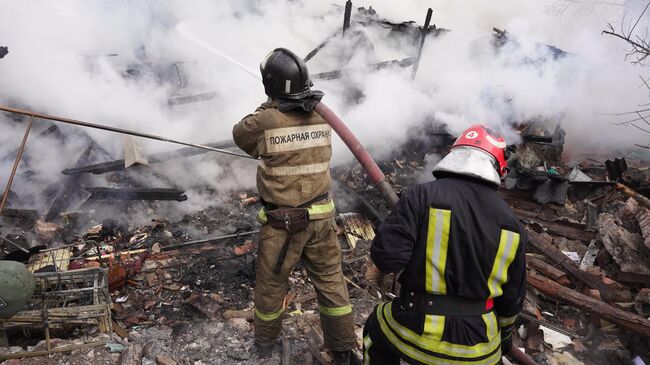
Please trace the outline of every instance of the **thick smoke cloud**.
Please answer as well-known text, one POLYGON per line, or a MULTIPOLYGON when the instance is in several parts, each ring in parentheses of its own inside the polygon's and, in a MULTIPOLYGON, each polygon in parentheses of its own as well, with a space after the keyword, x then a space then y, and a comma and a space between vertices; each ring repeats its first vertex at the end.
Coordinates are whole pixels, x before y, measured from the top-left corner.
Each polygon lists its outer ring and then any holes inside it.
MULTIPOLYGON (((178 30, 180 26, 254 71, 265 54, 279 45, 304 55, 341 27, 344 0, 328 1, 171 1, 155 2, 67 0, 55 1, 6 1, 0 19, 0 45, 9 46, 9 54, 0 61, 0 103, 201 143, 229 140, 232 125, 266 99, 259 81, 237 67, 185 38, 178 30), (170 97, 215 92, 211 100, 175 106, 167 105, 170 97), (174 71, 183 77, 175 80, 174 71)), ((624 44, 600 33, 607 23, 619 24, 639 10, 638 0, 602 5, 586 2, 518 0, 494 1, 354 1, 354 7, 371 6, 390 21, 414 20, 422 24, 428 6, 434 9, 433 23, 452 32, 427 39, 416 81, 410 81, 410 69, 393 68, 353 73, 340 80, 316 81, 315 87, 326 92, 325 102, 338 112, 375 156, 384 157, 404 141, 409 131, 427 123, 445 123, 453 134, 477 122, 499 127, 512 143, 518 139, 510 125, 530 119, 547 119, 565 126, 571 150, 578 151, 598 146, 611 149, 647 142, 648 137, 628 127, 614 126, 618 119, 604 114, 633 110, 647 100, 648 92, 639 86, 642 69, 629 65, 624 58, 624 44), (492 45, 492 26, 507 30, 512 41, 496 51, 492 45), (555 60, 545 43, 567 50, 571 55, 555 60)), ((413 56, 417 50, 412 42, 388 36, 389 30, 380 27, 358 28, 365 42, 350 44, 355 37, 336 37, 309 65, 311 73, 359 67, 368 63, 413 56)), ((241 161, 234 165, 218 165, 216 159, 231 159, 210 154, 155 170, 186 190, 206 185, 220 191, 254 187, 255 162, 241 161)), ((60 179, 59 170, 74 164, 84 145, 70 145, 63 150, 35 140, 28 148, 29 167, 43 184, 60 179)), ((2 116, 0 156, 15 149, 23 128, 2 116)), ((86 131, 117 158, 121 157, 121 138, 109 132, 86 131)), ((352 161, 351 155, 338 140, 335 149, 335 164, 352 161)), ((142 141, 148 152, 172 149, 172 145, 142 141)), ((207 202, 199 194, 190 195, 190 202, 177 205, 194 208, 207 202)), ((5 182, 10 171, 6 162, 0 172, 0 184, 5 182)))

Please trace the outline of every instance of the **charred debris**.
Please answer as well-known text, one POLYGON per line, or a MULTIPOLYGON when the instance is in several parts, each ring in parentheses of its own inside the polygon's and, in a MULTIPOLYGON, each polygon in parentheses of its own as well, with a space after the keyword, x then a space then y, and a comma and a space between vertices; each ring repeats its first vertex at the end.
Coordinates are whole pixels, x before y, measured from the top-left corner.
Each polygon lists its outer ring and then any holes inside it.
MULTIPOLYGON (((252 360, 252 307, 258 226, 254 218, 259 203, 254 191, 242 190, 224 198, 210 208, 174 219, 156 215, 159 200, 184 201, 187 197, 169 178, 152 167, 172 160, 187 161, 206 151, 189 147, 145 156, 133 140, 125 140, 125 158, 117 159, 81 130, 40 122, 28 144, 84 142, 86 146, 76 163, 62 171, 61 179, 47 187, 38 198, 49 203, 37 209, 30 205, 35 199, 10 190, 0 218, 0 248, 3 258, 24 261, 38 279, 38 289, 28 308, 0 324, 0 359, 8 364, 81 363, 114 364, 179 364, 246 363, 252 360), (150 216, 148 224, 136 225, 128 221, 108 218, 96 212, 119 203, 125 213, 140 211, 150 216), (143 186, 141 181, 160 181, 160 187, 143 186)), ((556 121, 534 120, 516 124, 522 139, 509 160, 510 172, 498 192, 509 204, 528 229, 528 288, 524 311, 518 321, 514 342, 540 364, 650 364, 650 172, 647 159, 632 154, 567 156, 564 131, 556 121)), ((332 169, 339 238, 344 253, 343 266, 354 306, 359 342, 363 324, 374 305, 398 292, 390 276, 382 283, 365 276, 374 229, 389 211, 358 163, 332 169)), ((315 295, 301 266, 291 274, 282 342, 282 364, 330 364, 332 359, 322 344, 315 295)), ((433 179, 429 171, 454 140, 442 124, 430 123, 411 134, 410 139, 379 165, 398 193, 416 183, 433 179)), ((427 12, 425 28, 413 22, 394 23, 382 18, 372 9, 359 8, 353 18, 349 1, 341 30, 327 38, 305 57, 309 61, 336 36, 356 37, 357 49, 372 48, 357 25, 385 27, 397 36, 409 38, 420 51, 425 40, 448 31, 429 24, 432 14, 427 12)), ((369 69, 415 66, 419 63, 420 52, 416 56, 367 65, 369 69)), ((22 187, 30 185, 31 163, 26 156, 17 177, 22 187)), ((340 78, 350 70, 342 69, 316 74, 315 78, 340 78)), ((507 32, 495 29, 494 43, 497 48, 507 42, 507 32)), ((2 158, 10 162, 23 152, 18 149, 2 158)), ((232 141, 209 144, 215 148, 231 148, 232 141)), ((553 57, 565 57, 565 52, 551 47, 553 57)), ((137 77, 144 69, 138 68, 128 77, 137 77)), ((14 115, 15 122, 25 121, 14 115)))

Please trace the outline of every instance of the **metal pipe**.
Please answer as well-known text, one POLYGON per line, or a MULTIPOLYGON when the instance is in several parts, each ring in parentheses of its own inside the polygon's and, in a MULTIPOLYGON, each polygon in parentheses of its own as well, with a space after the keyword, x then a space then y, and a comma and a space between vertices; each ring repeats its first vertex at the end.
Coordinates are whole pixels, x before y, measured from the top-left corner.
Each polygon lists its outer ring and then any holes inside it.
POLYGON ((398 202, 398 197, 386 179, 385 176, 369 153, 352 132, 338 116, 329 108, 321 102, 316 105, 314 109, 334 130, 348 147, 362 166, 366 171, 370 177, 374 185, 385 199, 391 208, 398 202))
POLYGON ((26 253, 29 253, 29 250, 28 250, 14 242, 6 238, 0 236, 0 240, 2 240, 10 244, 20 250, 26 253))
POLYGON ((415 63, 413 66, 411 77, 412 80, 415 79, 418 69, 423 49, 431 19, 432 15, 432 10, 433 9, 429 8, 426 16, 425 23, 423 28, 419 47, 418 52, 415 63))
POLYGON ((4 111, 38 118, 50 120, 58 122, 114 132, 150 139, 204 149, 215 152, 251 159, 255 159, 253 157, 226 150, 210 147, 205 145, 195 144, 144 133, 98 124, 83 121, 45 114, 0 105, 0 111, 4 111))
POLYGON ((513 344, 509 354, 508 355, 514 359, 518 364, 525 365, 538 365, 531 357, 522 351, 517 347, 513 344))
POLYGON ((259 233, 259 230, 253 230, 255 231, 244 232, 228 235, 204 239, 186 242, 177 244, 167 245, 162 247, 162 250, 165 251, 175 248, 185 247, 187 246, 221 240, 242 237, 252 235, 259 233))
POLYGON ((0 215, 1 215, 7 200, 13 181, 18 166, 21 160, 26 144, 27 139, 30 132, 33 124, 34 116, 31 116, 26 129, 24 135, 22 142, 20 146, 10 175, 2 197, 2 201, 0 203, 0 215))

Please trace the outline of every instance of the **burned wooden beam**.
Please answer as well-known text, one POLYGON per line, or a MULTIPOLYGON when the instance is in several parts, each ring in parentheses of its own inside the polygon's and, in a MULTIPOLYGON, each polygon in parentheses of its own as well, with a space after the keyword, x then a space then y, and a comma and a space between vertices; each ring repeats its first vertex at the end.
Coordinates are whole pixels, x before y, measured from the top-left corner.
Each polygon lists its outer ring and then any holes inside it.
MULTIPOLYGON (((59 127, 54 124, 52 124, 46 129, 37 135, 37 137, 45 137, 54 133, 59 134, 60 132, 59 127)), ((0 160, 7 160, 14 159, 16 155, 18 152, 18 147, 1 158, 0 160)))
POLYGON ((339 34, 339 30, 338 30, 329 36, 324 40, 315 48, 310 52, 307 55, 304 59, 305 62, 307 62, 312 58, 323 48, 328 44, 330 40, 339 34))
POLYGON ((650 339, 650 321, 638 315, 623 310, 588 296, 582 294, 559 284, 545 277, 532 273, 527 274, 528 283, 542 293, 555 299, 569 304, 583 310, 596 314, 606 320, 628 330, 632 331, 645 337, 650 339))
POLYGON ((35 223, 38 218, 38 211, 31 209, 25 209, 5 208, 2 212, 1 216, 5 217, 34 222, 35 223))
POLYGON ((91 195, 87 200, 166 200, 185 201, 187 198, 183 191, 173 188, 117 188, 95 187, 84 187, 83 189, 89 192, 91 195))
POLYGON ((345 35, 346 30, 350 28, 351 18, 352 4, 351 0, 347 0, 345 6, 344 15, 343 28, 343 32, 345 35))
POLYGON ((170 97, 168 100, 168 105, 172 106, 185 104, 203 101, 209 100, 214 98, 218 94, 215 92, 207 92, 193 95, 183 96, 170 97))
POLYGON ((568 238, 574 240, 579 240, 585 242, 589 242, 597 237, 595 232, 587 231, 584 225, 575 223, 558 221, 550 221, 538 218, 536 218, 534 213, 517 209, 514 209, 515 214, 523 221, 529 223, 536 224, 546 229, 547 232, 551 234, 568 238))
POLYGON ((614 296, 615 293, 603 283, 595 276, 580 270, 576 264, 551 243, 551 237, 546 234, 539 234, 531 230, 527 231, 528 237, 528 243, 535 248, 536 251, 552 260, 556 266, 560 266, 565 271, 575 278, 582 282, 591 288, 599 290, 602 298, 606 300, 611 300, 614 296))
POLYGON ((373 64, 368 65, 364 68, 354 69, 349 69, 337 70, 315 74, 311 76, 315 79, 321 79, 328 80, 341 78, 349 74, 357 72, 366 72, 370 70, 377 70, 385 68, 391 66, 398 66, 404 68, 412 66, 415 62, 415 57, 409 57, 399 60, 395 60, 385 61, 373 64))
POLYGON ((585 242, 589 242, 596 238, 596 233, 592 231, 587 231, 587 227, 583 224, 574 223, 562 221, 553 221, 546 219, 540 217, 543 205, 529 200, 527 193, 516 190, 510 190, 498 189, 497 194, 507 202, 511 207, 519 219, 542 226, 551 234, 585 242))
POLYGON ((547 263, 537 258, 533 257, 527 257, 527 266, 533 268, 540 273, 565 286, 569 285, 571 283, 566 273, 547 263))
MULTIPOLYGON (((72 176, 64 179, 60 186, 61 187, 51 205, 50 208, 45 216, 45 221, 52 221, 57 218, 62 211, 69 207, 73 200, 73 196, 78 190, 80 176, 72 176)), ((75 165, 78 166, 82 166, 88 163, 90 155, 94 145, 94 143, 89 145, 79 157, 75 165)))
POLYGON ((645 208, 650 209, 650 199, 640 194, 634 190, 627 186, 621 183, 617 183, 616 185, 616 189, 622 192, 626 195, 633 198, 638 201, 638 203, 645 207, 645 208))
MULTIPOLYGON (((62 174, 67 175, 72 175, 84 173, 102 174, 114 171, 120 171, 125 169, 125 160, 122 159, 83 166, 62 170, 62 174)), ((149 164, 159 163, 179 158, 189 157, 204 154, 211 151, 190 147, 186 147, 175 150, 157 153, 149 155, 149 164)), ((205 145, 207 146, 217 148, 229 148, 234 146, 234 142, 230 141, 222 141, 205 145)))
POLYGON ((641 273, 633 273, 620 271, 614 275, 614 279, 620 282, 631 283, 637 283, 641 284, 650 285, 650 275, 641 273))
POLYGON ((424 45, 428 31, 432 15, 433 9, 429 8, 426 16, 425 23, 423 28, 420 42, 417 55, 412 69, 411 79, 414 80, 416 76, 423 50, 424 45))

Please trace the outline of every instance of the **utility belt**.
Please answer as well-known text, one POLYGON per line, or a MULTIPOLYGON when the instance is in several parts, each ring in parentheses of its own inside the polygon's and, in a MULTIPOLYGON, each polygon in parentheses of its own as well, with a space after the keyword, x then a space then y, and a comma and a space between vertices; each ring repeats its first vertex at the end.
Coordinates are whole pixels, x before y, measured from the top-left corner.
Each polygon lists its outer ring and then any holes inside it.
POLYGON ((286 230, 288 233, 284 244, 282 247, 273 271, 277 276, 279 274, 286 255, 291 238, 293 234, 303 231, 308 227, 310 219, 308 208, 315 203, 328 198, 330 194, 324 193, 296 207, 279 207, 274 204, 266 202, 262 199, 262 204, 266 213, 268 224, 275 228, 286 230))
POLYGON ((408 290, 408 288, 403 288, 400 292, 400 305, 402 309, 423 314, 446 316, 463 316, 482 315, 493 311, 493 299, 481 300, 470 299, 457 296, 453 296, 423 293, 418 293, 408 290))

